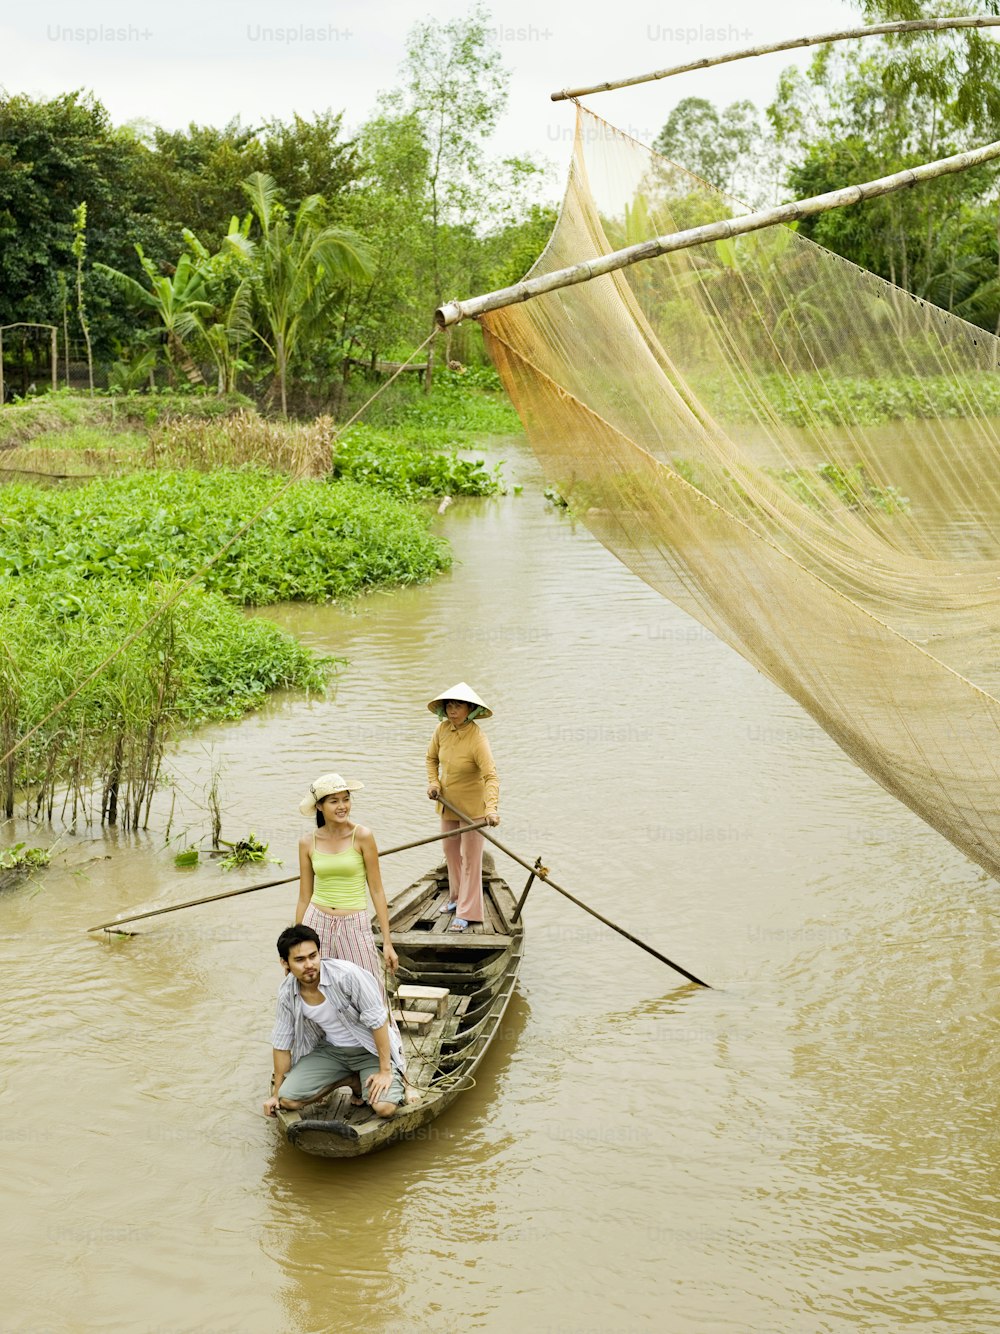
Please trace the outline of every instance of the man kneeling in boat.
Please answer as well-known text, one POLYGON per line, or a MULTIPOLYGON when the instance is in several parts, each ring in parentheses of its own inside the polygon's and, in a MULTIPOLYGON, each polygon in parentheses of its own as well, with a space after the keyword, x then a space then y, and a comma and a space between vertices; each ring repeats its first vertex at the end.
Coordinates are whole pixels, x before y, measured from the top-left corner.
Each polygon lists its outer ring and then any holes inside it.
POLYGON ((399 1037, 389 1024, 389 1017, 378 983, 371 974, 349 961, 321 958, 319 936, 310 926, 298 925, 285 929, 276 941, 279 955, 289 970, 278 994, 276 1020, 272 1038, 274 1065, 273 1096, 264 1102, 265 1115, 274 1116, 279 1108, 295 1111, 336 1087, 348 1084, 355 1090, 355 1102, 366 1101, 379 1117, 391 1118, 405 1097, 402 1073, 406 1066, 399 1037))

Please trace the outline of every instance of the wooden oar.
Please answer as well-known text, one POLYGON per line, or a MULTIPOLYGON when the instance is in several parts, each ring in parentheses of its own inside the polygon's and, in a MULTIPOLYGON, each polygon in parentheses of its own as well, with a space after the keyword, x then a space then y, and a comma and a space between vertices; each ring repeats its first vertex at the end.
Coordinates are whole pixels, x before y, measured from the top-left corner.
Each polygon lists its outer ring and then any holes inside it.
MULTIPOLYGON (((133 922, 176 911, 293 882, 299 878, 298 873, 286 877, 239 888, 143 912, 87 928, 87 932, 109 931, 133 922)), ((472 829, 482 829, 485 825, 485 820, 467 824, 459 829, 429 836, 381 851, 380 857, 386 856, 464 833, 472 829)))
MULTIPOLYGON (((513 860, 529 871, 530 875, 526 892, 534 878, 540 879, 577 906, 628 940, 698 985, 710 989, 710 985, 622 927, 608 919, 552 880, 546 868, 540 864, 540 858, 533 864, 522 858, 505 845, 486 827, 482 827, 480 833, 513 860)), ((455 816, 468 825, 472 819, 439 795, 437 800, 455 816)), ((523 894, 517 910, 523 906, 523 894)))

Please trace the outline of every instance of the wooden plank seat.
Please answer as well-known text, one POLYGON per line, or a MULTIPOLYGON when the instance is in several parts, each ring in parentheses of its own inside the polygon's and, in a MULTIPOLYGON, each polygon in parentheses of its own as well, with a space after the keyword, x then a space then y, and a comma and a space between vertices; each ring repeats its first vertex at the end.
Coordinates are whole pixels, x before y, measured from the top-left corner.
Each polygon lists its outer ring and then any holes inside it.
MULTIPOLYGON (((504 951, 510 948, 513 937, 489 932, 479 933, 471 930, 466 932, 445 932, 449 950, 495 950, 504 951)), ((398 952, 404 950, 409 946, 425 948, 428 944, 428 932, 416 930, 397 933, 393 930, 392 941, 398 952)))

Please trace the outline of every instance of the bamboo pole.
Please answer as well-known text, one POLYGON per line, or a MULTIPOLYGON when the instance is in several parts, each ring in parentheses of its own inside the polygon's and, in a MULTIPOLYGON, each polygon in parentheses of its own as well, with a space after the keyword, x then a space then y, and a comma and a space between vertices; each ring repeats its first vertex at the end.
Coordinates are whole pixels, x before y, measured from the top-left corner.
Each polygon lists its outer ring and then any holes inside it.
POLYGON ((560 90, 550 95, 552 101, 570 100, 586 95, 618 89, 757 56, 869 36, 953 29, 978 29, 1000 25, 1000 17, 963 16, 954 18, 941 18, 893 22, 791 39, 773 44, 747 48, 619 80, 608 81, 588 86, 560 90))
MULTIPOLYGON (((484 838, 493 844, 514 861, 529 871, 530 877, 516 909, 519 913, 534 878, 538 878, 593 917, 694 983, 707 989, 712 989, 710 985, 622 927, 605 917, 551 879, 547 868, 542 865, 539 857, 533 865, 514 852, 493 835, 487 826, 480 830, 484 838)), ((456 817, 466 823, 472 818, 462 812, 440 795, 436 799, 456 817)))
MULTIPOLYGON (((290 876, 239 888, 143 912, 86 928, 87 932, 111 931, 129 923, 236 896, 290 883, 300 878, 297 872, 290 876)), ((455 837, 471 829, 479 829, 485 826, 485 821, 479 821, 452 831, 432 835, 381 851, 379 856, 383 857, 447 838, 455 837)))
POLYGON ((866 200, 883 196, 928 180, 970 169, 1000 157, 1000 141, 873 180, 782 205, 648 240, 487 294, 448 303, 434 312, 438 327, 444 327, 569 286, 584 282, 661 255, 795 221, 866 200))

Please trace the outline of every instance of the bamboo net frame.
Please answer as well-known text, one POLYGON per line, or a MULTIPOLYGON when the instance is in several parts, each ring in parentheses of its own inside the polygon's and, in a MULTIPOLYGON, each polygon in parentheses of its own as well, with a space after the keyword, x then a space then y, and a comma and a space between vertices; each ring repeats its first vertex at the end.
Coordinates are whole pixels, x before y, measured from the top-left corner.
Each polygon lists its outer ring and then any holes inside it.
POLYGON ((879 198, 946 175, 962 172, 1000 158, 1000 140, 984 146, 886 176, 737 217, 728 217, 697 227, 660 236, 543 274, 493 292, 447 303, 435 311, 435 323, 441 328, 555 291, 673 252, 720 241, 813 216, 864 201, 879 198))
POLYGON ((697 619, 795 699, 866 772, 991 874, 1000 877, 1000 387, 1000 341, 777 225, 743 230, 733 202, 580 108, 570 182, 556 231, 529 279, 479 315, 487 345, 547 475, 582 521, 639 576, 697 619), (565 282, 579 254, 595 255, 589 275, 565 282), (696 231, 701 243, 664 249, 660 241, 696 231), (657 254, 643 264, 619 260, 644 248, 657 254))
POLYGON ((761 45, 621 79, 556 91, 550 95, 551 101, 572 100, 587 95, 619 89, 754 57, 812 46, 882 35, 893 35, 961 29, 981 29, 1000 26, 1000 16, 961 16, 957 17, 902 21, 873 25, 784 40, 775 44, 761 45))

